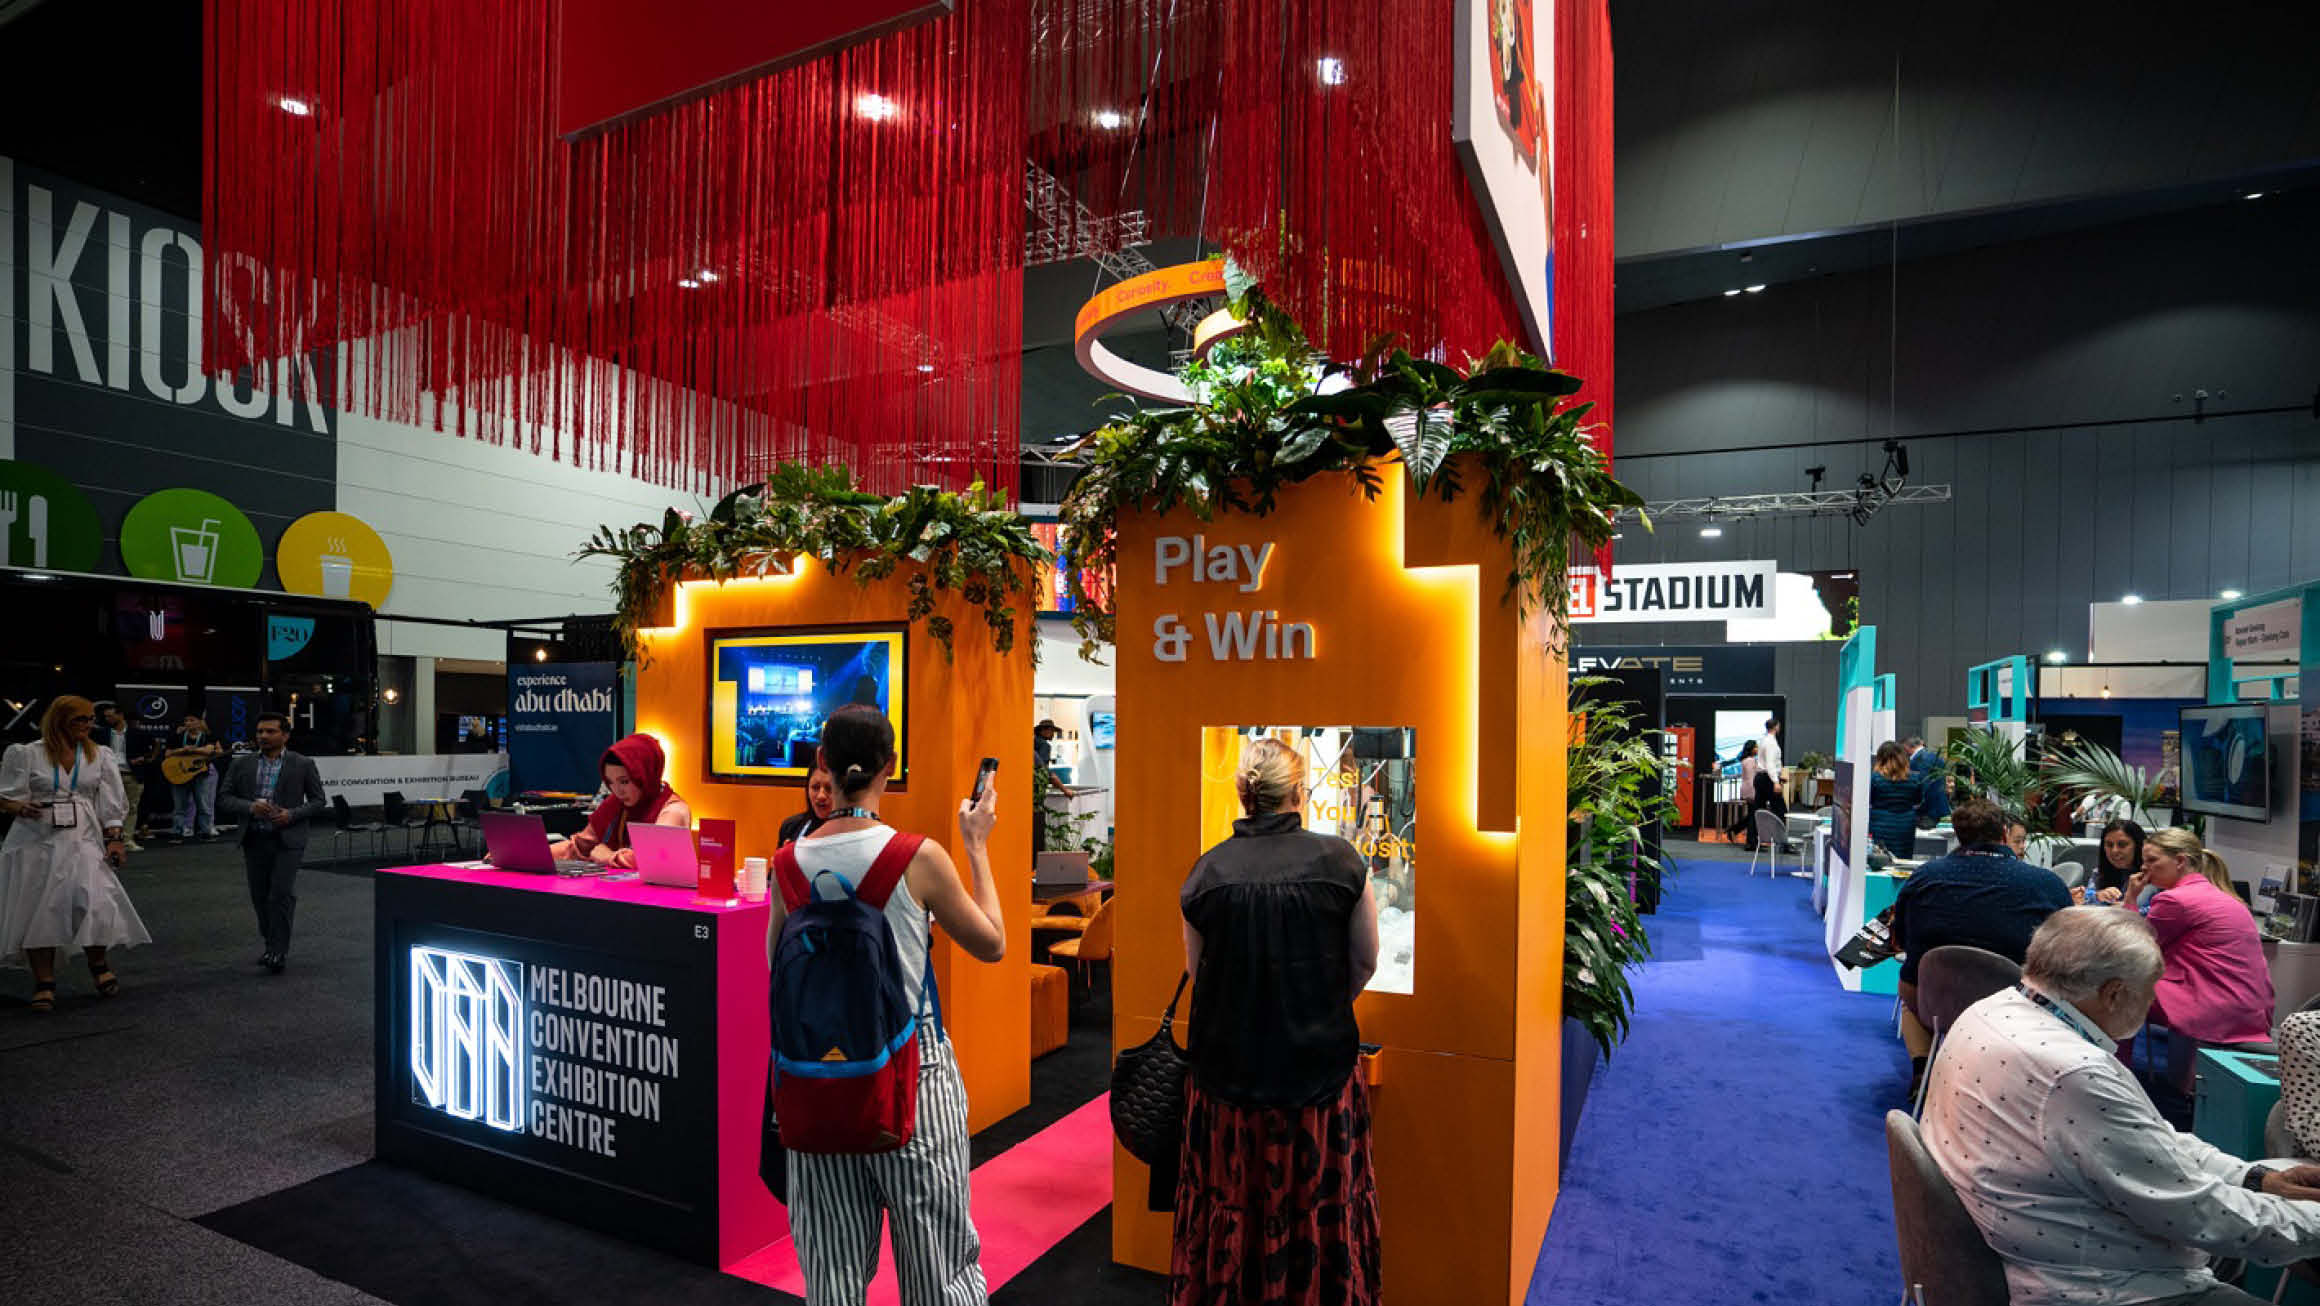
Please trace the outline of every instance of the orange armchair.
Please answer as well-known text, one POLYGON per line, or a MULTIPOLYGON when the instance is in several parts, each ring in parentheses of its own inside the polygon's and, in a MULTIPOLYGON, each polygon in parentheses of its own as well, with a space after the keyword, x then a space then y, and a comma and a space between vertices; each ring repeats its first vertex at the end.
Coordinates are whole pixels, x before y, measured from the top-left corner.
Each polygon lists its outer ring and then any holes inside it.
POLYGON ((1098 962, 1109 962, 1113 954, 1114 926, 1112 917, 1113 903, 1107 898, 1086 921, 1084 929, 1077 937, 1060 939, 1049 946, 1050 959, 1067 960, 1075 964, 1083 977, 1089 976, 1088 965, 1098 962))

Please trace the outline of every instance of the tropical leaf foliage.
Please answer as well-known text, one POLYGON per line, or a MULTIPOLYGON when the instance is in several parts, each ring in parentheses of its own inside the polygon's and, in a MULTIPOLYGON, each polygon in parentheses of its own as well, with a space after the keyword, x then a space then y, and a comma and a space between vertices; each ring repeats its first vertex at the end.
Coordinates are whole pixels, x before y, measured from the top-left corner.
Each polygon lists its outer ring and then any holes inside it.
POLYGON ((1528 611, 1546 611, 1560 628, 1567 615, 1567 574, 1573 550, 1591 551, 1610 541, 1616 514, 1643 506, 1641 498, 1613 477, 1585 422, 1590 406, 1564 404, 1581 382, 1502 342, 1464 371, 1381 343, 1368 357, 1344 365, 1317 359, 1302 332, 1256 289, 1244 286, 1234 307, 1251 329, 1185 369, 1185 379, 1202 401, 1191 407, 1140 407, 1114 418, 1074 448, 1087 470, 1068 492, 1061 510, 1063 551, 1074 561, 1075 625, 1091 660, 1116 636, 1108 595, 1100 599, 1083 587, 1081 577, 1110 575, 1117 564, 1117 523, 1126 512, 1188 510, 1204 521, 1223 511, 1266 514, 1282 488, 1323 473, 1349 473, 1355 491, 1373 499, 1396 463, 1416 490, 1454 498, 1467 493, 1515 557, 1506 585, 1528 611), (1471 456, 1479 470, 1478 485, 1461 484, 1459 459, 1471 456), (1343 388, 1321 389, 1339 377, 1343 388))
POLYGON ((956 633, 949 618, 934 613, 939 595, 953 592, 980 608, 989 636, 1000 653, 1013 650, 1019 622, 1014 598, 1030 593, 1033 564, 1048 557, 1025 520, 979 483, 960 494, 919 486, 892 498, 857 490, 848 468, 781 464, 760 484, 735 489, 701 517, 669 508, 660 522, 600 528, 577 556, 615 559, 616 626, 629 657, 642 661, 646 655, 636 632, 650 622, 671 586, 685 579, 725 580, 778 573, 799 555, 814 557, 836 574, 852 573, 861 584, 905 574, 911 597, 906 614, 952 655, 956 633))
POLYGON ((1661 768, 1658 731, 1640 727, 1631 706, 1596 695, 1596 688, 1617 683, 1605 677, 1573 677, 1571 684, 1574 727, 1568 753, 1569 811, 1576 833, 1568 851, 1563 1012, 1584 1025, 1607 1057, 1628 1030, 1635 1000, 1628 972, 1650 956, 1650 943, 1629 879, 1663 884, 1668 870, 1645 837, 1646 826, 1671 823, 1676 813, 1669 795, 1648 795, 1645 788, 1661 768))

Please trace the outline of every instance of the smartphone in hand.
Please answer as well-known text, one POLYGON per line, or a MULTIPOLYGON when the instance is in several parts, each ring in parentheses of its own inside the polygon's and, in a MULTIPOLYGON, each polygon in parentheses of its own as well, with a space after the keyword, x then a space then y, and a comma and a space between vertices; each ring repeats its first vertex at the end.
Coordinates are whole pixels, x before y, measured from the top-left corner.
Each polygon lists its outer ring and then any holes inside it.
POLYGON ((999 767, 998 759, 986 756, 982 759, 968 800, 970 804, 979 803, 990 779, 999 767))

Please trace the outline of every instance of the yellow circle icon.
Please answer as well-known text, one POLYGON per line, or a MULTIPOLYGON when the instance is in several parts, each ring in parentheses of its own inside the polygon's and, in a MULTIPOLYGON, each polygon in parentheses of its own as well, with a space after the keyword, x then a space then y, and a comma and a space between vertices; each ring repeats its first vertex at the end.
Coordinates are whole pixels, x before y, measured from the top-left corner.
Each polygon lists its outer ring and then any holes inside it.
POLYGON ((327 511, 308 514, 289 525, 276 546, 276 567, 284 591, 327 598, 360 600, 376 609, 384 604, 393 584, 392 554, 383 540, 368 523, 346 513, 327 511))

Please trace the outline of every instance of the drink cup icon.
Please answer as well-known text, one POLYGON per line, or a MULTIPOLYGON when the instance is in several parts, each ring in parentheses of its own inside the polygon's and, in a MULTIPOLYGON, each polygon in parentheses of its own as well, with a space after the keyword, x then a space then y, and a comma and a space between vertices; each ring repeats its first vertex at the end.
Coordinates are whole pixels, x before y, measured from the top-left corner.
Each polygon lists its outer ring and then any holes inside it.
POLYGON ((177 581, 209 584, 214 574, 219 537, 216 519, 204 519, 199 528, 171 526, 172 559, 177 581))
POLYGON ((350 597, 354 562, 346 553, 344 540, 333 537, 326 542, 331 551, 320 556, 322 596, 342 599, 350 597))

